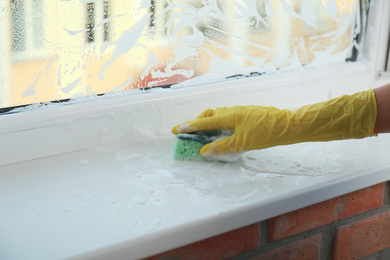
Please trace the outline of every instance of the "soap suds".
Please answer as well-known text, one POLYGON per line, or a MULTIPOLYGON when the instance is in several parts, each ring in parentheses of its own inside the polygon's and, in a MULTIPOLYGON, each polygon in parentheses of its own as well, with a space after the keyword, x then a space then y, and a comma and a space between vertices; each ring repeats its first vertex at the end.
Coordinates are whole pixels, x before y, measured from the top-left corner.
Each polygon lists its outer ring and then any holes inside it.
POLYGON ((177 131, 180 132, 193 132, 197 131, 197 128, 188 123, 183 123, 185 124, 182 124, 177 127, 177 131))
MULTIPOLYGON (((105 153, 112 153, 112 158, 118 164, 118 168, 125 177, 126 181, 119 184, 125 189, 136 191, 137 195, 130 198, 127 205, 117 203, 115 207, 156 207, 168 205, 170 196, 190 197, 199 203, 200 207, 212 208, 215 202, 232 203, 243 203, 253 200, 260 192, 273 193, 274 182, 298 185, 303 180, 327 177, 345 170, 345 166, 348 161, 341 155, 337 153, 337 144, 319 143, 305 143, 287 146, 282 146, 247 152, 240 155, 226 155, 223 160, 230 156, 242 156, 239 160, 233 162, 183 161, 173 159, 174 137, 168 130, 163 133, 156 133, 145 127, 145 131, 137 133, 137 140, 132 139, 128 142, 112 144, 112 148, 105 145, 105 153), (258 191, 261 186, 263 191, 258 191)), ((122 136, 120 140, 126 140, 122 136)))
POLYGON ((208 156, 214 160, 224 162, 235 162, 241 159, 243 153, 229 153, 225 154, 212 154, 208 156))
POLYGON ((303 143, 294 145, 275 147, 262 150, 258 150, 247 152, 244 155, 241 161, 239 162, 243 170, 247 172, 251 176, 258 176, 257 174, 262 175, 263 172, 269 174, 283 176, 307 176, 314 177, 335 174, 343 170, 343 165, 345 161, 343 157, 331 150, 325 148, 327 144, 318 143, 314 145, 310 143, 303 143))

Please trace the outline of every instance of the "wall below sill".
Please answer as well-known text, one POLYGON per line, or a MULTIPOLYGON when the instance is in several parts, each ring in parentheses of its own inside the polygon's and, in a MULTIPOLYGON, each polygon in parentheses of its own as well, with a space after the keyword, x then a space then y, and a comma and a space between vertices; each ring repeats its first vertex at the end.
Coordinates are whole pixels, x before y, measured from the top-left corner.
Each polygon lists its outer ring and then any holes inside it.
POLYGON ((232 260, 245 259, 259 260, 270 259, 363 259, 389 260, 390 256, 390 201, 389 182, 379 184, 285 214, 188 245, 145 259, 146 260, 179 259, 228 259, 232 260))

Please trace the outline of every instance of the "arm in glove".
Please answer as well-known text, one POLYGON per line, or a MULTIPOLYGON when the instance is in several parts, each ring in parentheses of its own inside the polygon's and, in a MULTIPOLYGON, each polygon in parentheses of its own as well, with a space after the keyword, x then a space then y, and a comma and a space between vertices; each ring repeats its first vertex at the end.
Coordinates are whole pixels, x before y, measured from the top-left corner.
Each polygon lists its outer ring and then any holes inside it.
POLYGON ((171 130, 174 134, 217 129, 235 130, 235 133, 230 137, 216 141, 204 146, 200 151, 203 156, 210 156, 217 154, 237 153, 251 150, 267 148, 272 146, 292 144, 301 142, 324 141, 355 138, 361 138, 375 135, 374 128, 377 112, 374 90, 370 90, 352 95, 347 95, 331 100, 303 107, 294 111, 272 107, 254 106, 246 106, 224 107, 206 110, 196 119, 177 126, 171 130))
POLYGON ((383 86, 375 89, 375 92, 377 104, 377 117, 375 125, 375 129, 374 132, 377 133, 390 133, 390 84, 383 86))

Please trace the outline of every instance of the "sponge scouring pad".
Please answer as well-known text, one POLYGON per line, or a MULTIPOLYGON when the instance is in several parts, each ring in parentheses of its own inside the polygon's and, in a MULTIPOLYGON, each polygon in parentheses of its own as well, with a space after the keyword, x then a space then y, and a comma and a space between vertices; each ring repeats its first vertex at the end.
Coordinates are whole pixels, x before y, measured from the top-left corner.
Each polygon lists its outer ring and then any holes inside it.
POLYGON ((180 134, 176 135, 175 145, 174 152, 174 158, 180 160, 193 160, 198 161, 213 160, 211 159, 207 159, 200 154, 201 148, 205 145, 216 140, 227 137, 233 134, 233 131, 219 130, 212 130, 208 131, 201 131, 188 134, 180 134))

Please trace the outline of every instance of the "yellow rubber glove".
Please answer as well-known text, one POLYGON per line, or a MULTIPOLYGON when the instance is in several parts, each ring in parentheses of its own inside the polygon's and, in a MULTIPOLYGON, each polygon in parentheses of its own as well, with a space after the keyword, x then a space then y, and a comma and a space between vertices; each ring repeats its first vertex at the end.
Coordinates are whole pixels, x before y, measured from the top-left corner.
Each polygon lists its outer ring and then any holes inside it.
POLYGON ((208 109, 200 115, 196 119, 177 126, 172 129, 173 134, 194 132, 198 131, 220 129, 234 130, 236 132, 230 137, 215 141, 203 147, 200 152, 202 156, 211 156, 221 154, 237 153, 280 145, 284 145, 302 142, 325 141, 358 138, 362 138, 375 135, 374 128, 377 112, 375 95, 373 89, 352 95, 346 95, 327 101, 305 106, 294 111, 285 109, 281 110, 274 107, 252 106, 239 106, 208 109))

